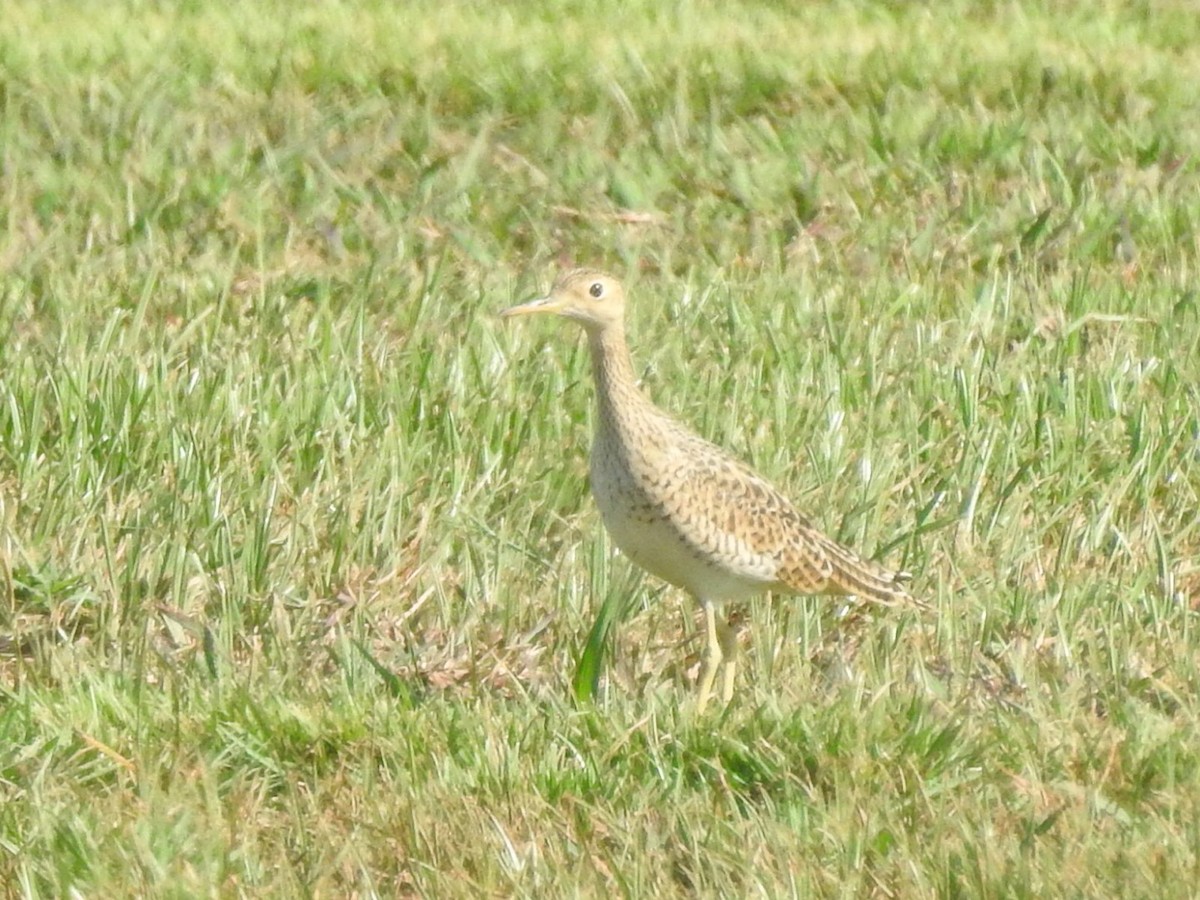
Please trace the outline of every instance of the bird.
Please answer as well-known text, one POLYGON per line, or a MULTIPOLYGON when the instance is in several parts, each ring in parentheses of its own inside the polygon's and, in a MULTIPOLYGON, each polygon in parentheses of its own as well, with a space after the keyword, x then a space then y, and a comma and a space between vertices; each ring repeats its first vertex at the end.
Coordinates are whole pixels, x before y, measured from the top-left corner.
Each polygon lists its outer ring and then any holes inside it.
POLYGON ((738 637, 721 612, 723 605, 767 592, 789 595, 843 595, 888 605, 917 604, 904 586, 909 573, 893 572, 825 535, 765 478, 655 405, 638 385, 625 334, 625 291, 618 278, 595 269, 571 270, 557 277, 547 295, 501 310, 501 318, 549 313, 581 324, 588 338, 597 404, 590 460, 590 487, 604 524, 615 545, 641 569, 689 593, 704 611, 706 644, 698 680, 697 708, 702 714, 711 699, 719 676, 721 701, 728 705, 734 694, 738 637))

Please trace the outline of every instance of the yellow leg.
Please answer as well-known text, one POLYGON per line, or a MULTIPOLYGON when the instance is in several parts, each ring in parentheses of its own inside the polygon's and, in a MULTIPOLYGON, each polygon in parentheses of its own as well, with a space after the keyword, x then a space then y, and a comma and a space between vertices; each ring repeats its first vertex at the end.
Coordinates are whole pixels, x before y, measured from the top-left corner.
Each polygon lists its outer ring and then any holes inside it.
POLYGON ((714 607, 710 602, 701 601, 705 616, 707 644, 699 679, 699 692, 697 704, 697 710, 702 713, 705 709, 711 696, 713 685, 724 655, 722 648, 723 642, 721 630, 729 631, 728 626, 723 622, 718 625, 714 607))
POLYGON ((722 697, 723 703, 728 704, 733 696, 735 678, 737 663, 737 639, 736 632, 723 620, 718 620, 716 629, 723 660, 722 697))

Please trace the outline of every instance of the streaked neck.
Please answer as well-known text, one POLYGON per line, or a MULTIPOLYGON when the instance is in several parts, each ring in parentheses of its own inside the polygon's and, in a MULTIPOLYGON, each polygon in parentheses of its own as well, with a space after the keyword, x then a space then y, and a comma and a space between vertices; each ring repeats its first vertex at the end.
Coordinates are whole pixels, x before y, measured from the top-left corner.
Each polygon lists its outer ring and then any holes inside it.
POLYGON ((623 326, 614 325, 588 334, 601 421, 604 425, 617 426, 629 416, 637 413, 647 407, 653 408, 651 402, 639 389, 627 345, 623 326))

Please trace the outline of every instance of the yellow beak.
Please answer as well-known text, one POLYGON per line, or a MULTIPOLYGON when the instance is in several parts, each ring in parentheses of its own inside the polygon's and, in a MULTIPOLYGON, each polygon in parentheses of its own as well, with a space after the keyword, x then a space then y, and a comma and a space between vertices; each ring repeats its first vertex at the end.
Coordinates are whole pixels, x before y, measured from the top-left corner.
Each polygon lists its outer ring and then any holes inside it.
POLYGON ((558 313, 562 307, 561 302, 552 297, 542 297, 505 309, 498 314, 503 318, 540 313, 558 313))

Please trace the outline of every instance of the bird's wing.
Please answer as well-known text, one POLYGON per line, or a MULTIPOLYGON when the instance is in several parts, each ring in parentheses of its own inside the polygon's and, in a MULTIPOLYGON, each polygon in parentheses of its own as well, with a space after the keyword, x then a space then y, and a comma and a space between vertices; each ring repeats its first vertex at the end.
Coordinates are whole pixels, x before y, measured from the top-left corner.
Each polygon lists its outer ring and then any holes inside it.
POLYGON ((763 589, 776 589, 799 593, 824 593, 833 572, 833 563, 822 544, 806 536, 815 532, 810 522, 764 479, 710 443, 688 435, 688 447, 677 447, 669 466, 671 486, 660 495, 668 517, 679 524, 681 535, 701 555, 746 578, 763 583, 763 589))
POLYGON ((901 584, 905 577, 866 559, 821 533, 791 502, 754 471, 705 441, 704 452, 683 454, 687 461, 677 475, 685 485, 680 494, 689 498, 688 509, 674 513, 687 523, 701 550, 735 562, 731 566, 761 575, 769 573, 765 587, 789 593, 851 595, 885 603, 911 600, 901 584))

